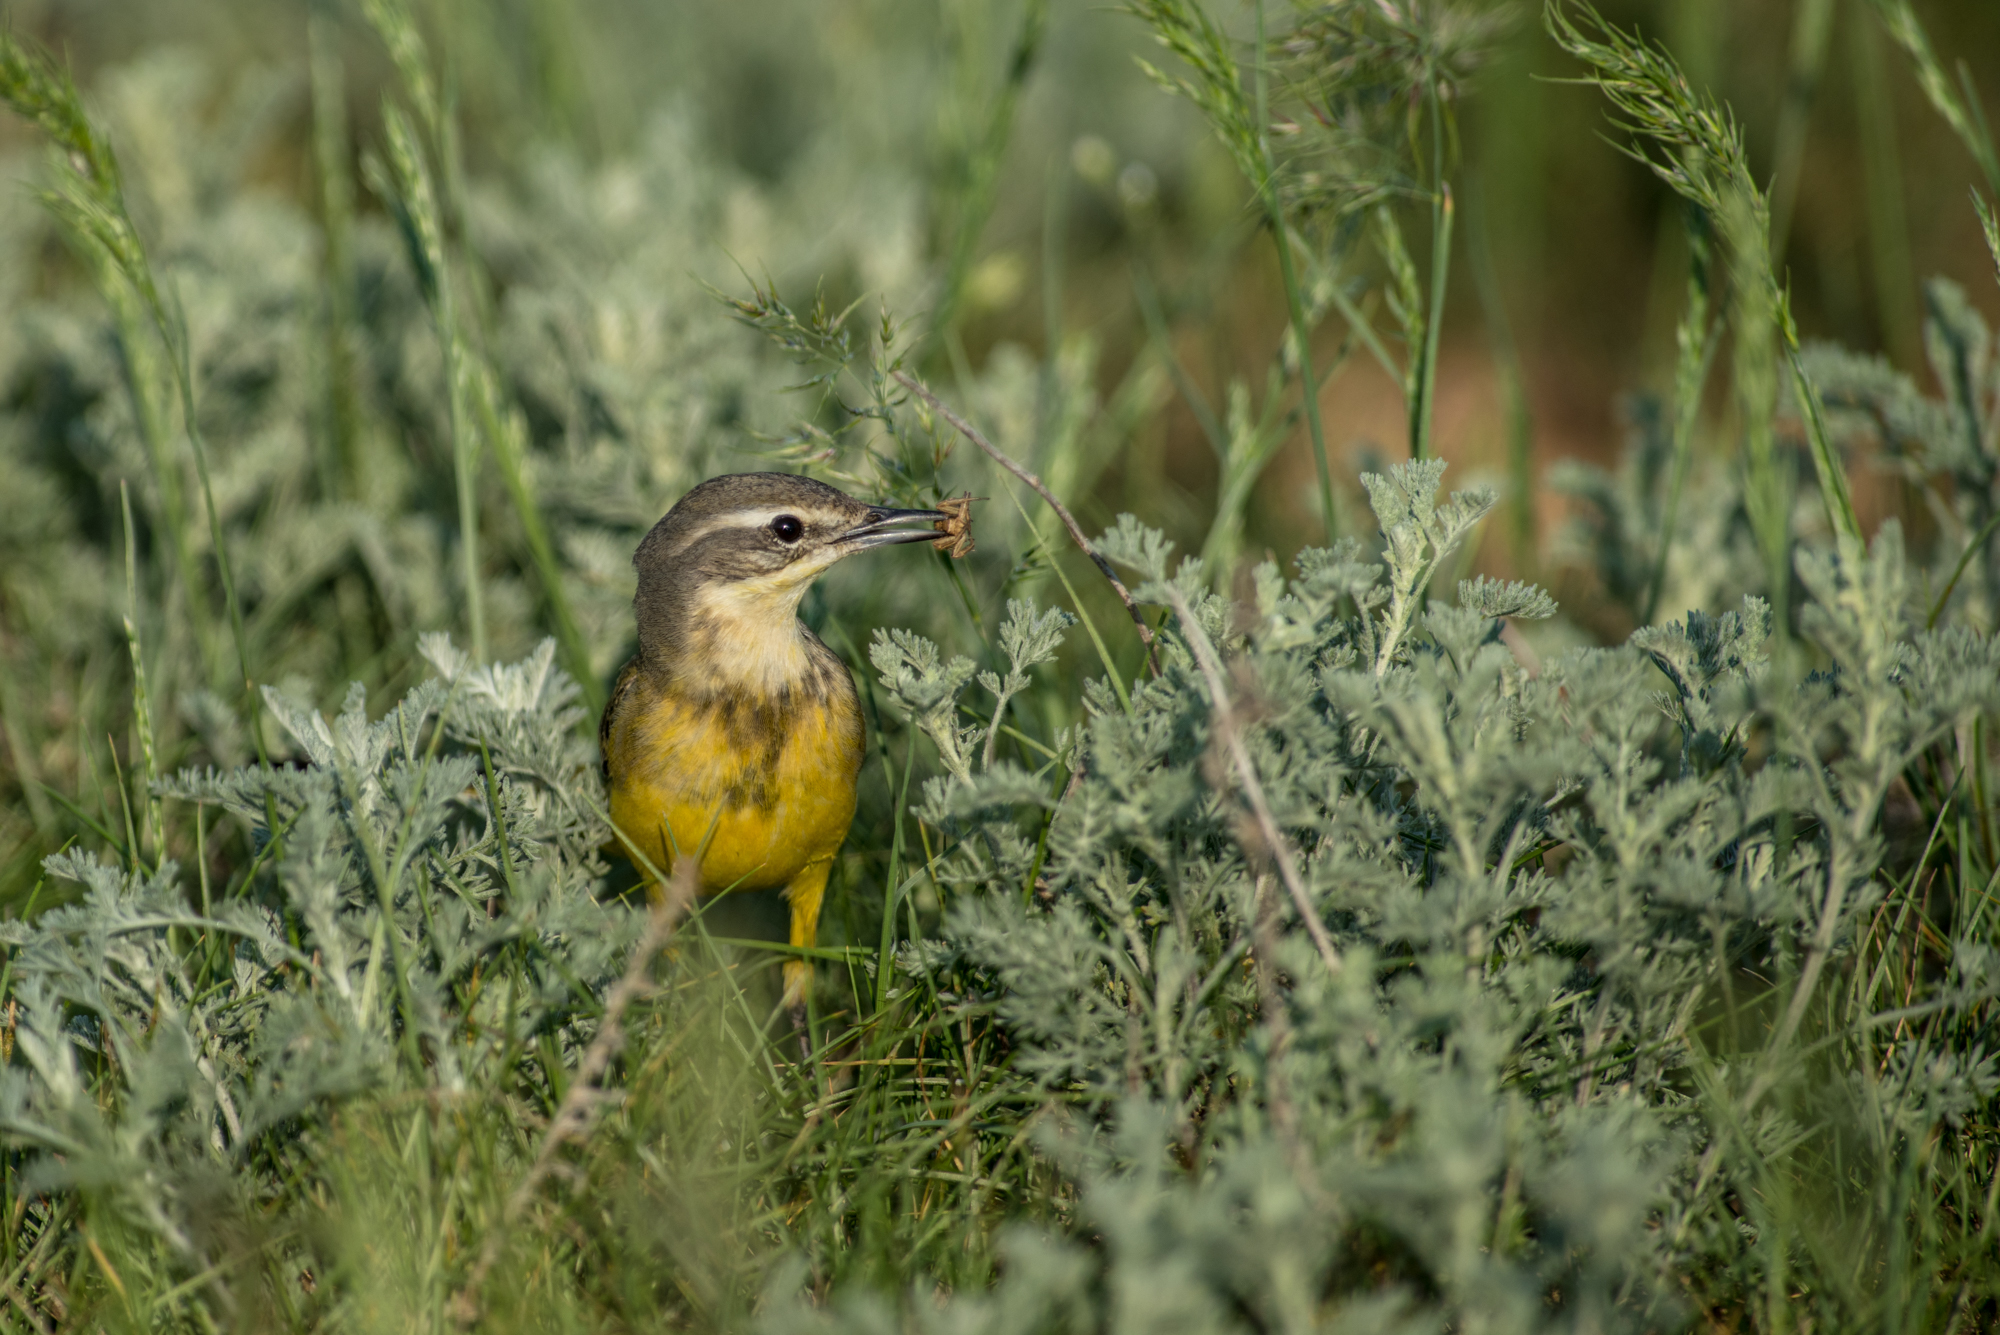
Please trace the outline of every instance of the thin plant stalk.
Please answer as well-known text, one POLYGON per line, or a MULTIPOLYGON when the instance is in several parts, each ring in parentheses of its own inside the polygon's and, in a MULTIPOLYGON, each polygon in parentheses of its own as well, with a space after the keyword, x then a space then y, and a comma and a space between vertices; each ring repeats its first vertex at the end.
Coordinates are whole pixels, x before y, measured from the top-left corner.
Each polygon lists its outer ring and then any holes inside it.
MULTIPOLYGON (((1284 409, 1281 399, 1283 380, 1275 366, 1271 371, 1262 411, 1255 422, 1244 430, 1227 432, 1218 453, 1222 474, 1214 516, 1199 555, 1206 565, 1227 579, 1241 545, 1244 514, 1258 480, 1301 416, 1301 406, 1284 409)), ((1319 388, 1344 366, 1355 342, 1351 336, 1343 340, 1324 370, 1319 388)))
MULTIPOLYGON (((979 241, 996 201, 1000 169, 1016 119, 1022 92, 1034 68, 1047 28, 1048 0, 1028 0, 998 93, 983 130, 964 165, 955 226, 941 294, 932 317, 931 332, 942 336, 953 330, 979 241)), ((984 49, 971 53, 983 57, 984 49)))
POLYGON ((957 431, 1040 496, 1057 515, 1075 544, 1097 567, 1114 589, 1134 623, 1141 641, 1147 647, 1149 662, 1153 661, 1153 634, 1128 589, 1107 560, 1087 538, 1066 506, 1032 473, 1001 451, 975 427, 952 409, 919 380, 900 368, 890 372, 893 379, 920 399, 957 431))
POLYGON ((1789 69, 1784 100, 1780 111, 1774 171, 1770 188, 1771 202, 1770 254, 1774 263, 1781 263, 1789 237, 1812 113, 1825 64, 1834 15, 1834 0, 1801 0, 1794 10, 1789 69))
POLYGON ((1276 961, 1278 949, 1277 902, 1270 889, 1270 877, 1267 873, 1256 878, 1253 927, 1253 955, 1260 1015, 1267 1036, 1264 1073, 1266 1112, 1294 1173, 1304 1181, 1311 1169, 1311 1161, 1299 1137, 1297 1111, 1285 1070, 1293 1038, 1288 1001, 1279 986, 1276 961))
POLYGON ((1181 589, 1169 581, 1164 589, 1210 693, 1212 719, 1236 771, 1237 779, 1262 840, 1265 853, 1276 866, 1306 930, 1330 976, 1342 974, 1343 962, 1324 926, 1301 876, 1295 851, 1273 817, 1232 706, 1218 656, 1181 589))
POLYGON ((13 769, 18 776, 36 833, 45 843, 50 844, 56 839, 55 813, 49 802, 49 792, 41 780, 40 767, 23 724, 25 717, 14 674, 0 662, 0 737, 5 740, 13 769))
POLYGON ((1172 344, 1172 331, 1161 309, 1156 287, 1144 273, 1135 270, 1133 277, 1135 302, 1156 357, 1167 370, 1176 389, 1186 403, 1219 461, 1227 455, 1227 434, 1207 398, 1174 351, 1172 344))
MULTIPOLYGON (((912 729, 894 814, 894 832, 888 873, 884 882, 883 919, 878 948, 878 960, 874 1005, 877 1013, 887 1009, 893 976, 895 912, 915 878, 914 874, 906 881, 900 881, 905 852, 903 814, 908 808, 909 786, 915 769, 916 735, 912 729)), ((887 764, 886 745, 883 753, 887 764)))
POLYGON ((1433 212, 1434 237, 1431 271, 1430 312, 1426 328, 1422 367, 1419 374, 1417 427, 1412 440, 1412 458, 1425 458, 1434 452, 1435 392, 1444 301, 1447 286, 1455 209, 1449 185, 1443 184, 1433 212))
POLYGON ((353 338, 356 317, 352 241, 354 205, 350 176, 348 124, 344 94, 345 82, 335 22, 317 0, 307 18, 313 125, 313 149, 324 243, 322 265, 325 299, 323 338, 326 354, 327 438, 322 472, 329 496, 358 487, 360 480, 360 409, 353 338))
MULTIPOLYGON (((194 458, 238 660, 243 690, 249 706, 251 740, 261 763, 268 769, 270 760, 262 732, 262 703, 251 668, 244 617, 234 578, 233 567, 214 499, 206 448, 198 421, 188 332, 185 325, 185 315, 176 302, 173 328, 178 336, 166 335, 173 358, 186 432, 194 458)), ((274 810, 267 809, 267 816, 274 815, 274 810)), ((163 335, 166 329, 162 310, 163 335)))
POLYGON ((461 577, 466 603, 467 626, 475 659, 485 659, 487 647, 480 553, 480 524, 477 491, 477 466, 480 442, 471 422, 469 370, 439 236, 434 255, 433 315, 445 356, 454 484, 457 497, 461 577))
POLYGON ((1325 537, 1329 542, 1338 535, 1337 513, 1319 401, 1319 377, 1314 375, 1310 339, 1310 327, 1291 254, 1290 243, 1283 234, 1284 224, 1281 218, 1277 225, 1281 231, 1277 241, 1281 278, 1286 291, 1291 334, 1298 360, 1300 392, 1313 451, 1325 537))
POLYGON ((461 575, 467 594, 467 622, 475 658, 485 658, 486 636, 479 542, 478 462, 482 445, 491 449, 529 549, 529 558, 566 665, 593 712, 601 710, 606 694, 574 616, 548 529, 526 475, 525 425, 518 412, 505 407, 495 371, 470 338, 445 242, 443 203, 461 198, 456 131, 450 96, 440 98, 430 77, 427 53, 412 16, 395 0, 369 0, 369 18, 390 50, 439 159, 436 179, 419 138, 400 111, 392 107, 386 116, 394 175, 386 184, 406 222, 406 234, 445 357, 455 487, 459 514, 461 575), (441 178, 446 188, 442 197, 433 180, 441 178))
POLYGON ((660 882, 663 892, 652 901, 643 933, 628 958, 625 969, 606 996, 595 1036, 579 1061, 561 1103, 543 1135, 529 1168, 507 1197, 498 1226, 488 1230, 479 1255, 451 1304, 452 1315, 461 1325, 474 1325, 480 1313, 480 1296, 510 1230, 531 1205, 556 1167, 556 1157, 565 1146, 588 1138, 607 1099, 599 1086, 625 1044, 624 1015, 633 1003, 652 992, 651 969, 656 958, 671 943, 680 924, 695 901, 699 879, 698 859, 686 858, 672 875, 660 882))
POLYGON ((1667 53, 1619 30, 1585 4, 1576 5, 1592 35, 1585 35, 1559 0, 1551 0, 1545 11, 1548 28, 1565 50, 1591 67, 1587 79, 1602 90, 1638 143, 1628 150, 1678 193, 1710 215, 1724 241, 1732 269, 1735 382, 1745 448, 1745 503, 1764 558, 1780 636, 1788 634, 1790 484, 1777 451, 1774 424, 1780 346, 1805 406, 1810 453, 1832 529, 1858 542, 1861 534, 1842 466, 1828 435, 1818 391, 1805 374, 1787 293, 1780 287, 1770 259, 1770 203, 1749 169, 1742 132, 1729 112, 1708 95, 1696 92, 1667 53))
POLYGON ((1890 91, 1877 25, 1855 21, 1846 26, 1855 95, 1854 110, 1861 151, 1862 192, 1866 208, 1869 274, 1877 317, 1883 328, 1887 346, 1899 364, 1913 367, 1922 364, 1923 351, 1902 170, 1895 101, 1890 91))
POLYGON ((1935 600, 1926 618, 1926 630, 1934 629, 1957 585, 1972 561, 2000 527, 2000 513, 1996 513, 1967 543, 1944 586, 1935 600))
MULTIPOLYGON (((883 884, 882 907, 883 921, 879 937, 873 1002, 877 1014, 888 1006, 894 963, 894 914, 908 885, 900 883, 905 843, 903 819, 908 807, 908 787, 914 768, 914 746, 907 757, 900 786, 897 780, 897 772, 874 689, 873 678, 865 675, 859 681, 881 764, 886 789, 897 794, 891 812, 891 846, 883 884)), ((853 661, 861 656, 846 627, 830 616, 826 623, 828 633, 838 638, 845 657, 853 661)))
POLYGON ((1362 343, 1393 384, 1400 386, 1403 382, 1403 375, 1375 327, 1368 311, 1357 305, 1338 283, 1332 287, 1332 303, 1352 332, 1362 343))
POLYGON ((141 634, 138 625, 139 605, 134 526, 128 488, 121 480, 120 495, 125 544, 125 567, 128 609, 122 621, 133 669, 134 726, 143 759, 140 843, 152 842, 157 862, 165 857, 166 831, 162 815, 162 801, 153 788, 159 777, 157 748, 141 634))
POLYGON ((1817 385, 1807 373, 1803 363, 1801 343, 1788 307, 1779 311, 1786 358, 1803 406, 1810 455, 1829 523, 1837 534, 1858 543, 1864 540, 1844 466, 1833 443, 1826 419, 1824 402, 1817 385))
POLYGON ((1657 614, 1677 528, 1679 506, 1693 459, 1693 442, 1709 371, 1720 340, 1720 329, 1711 323, 1709 312, 1709 252, 1705 230, 1690 228, 1690 269, 1686 309, 1676 331, 1677 353, 1671 475, 1667 500, 1661 519, 1659 550, 1648 586, 1641 623, 1650 625, 1657 614))
POLYGON ((1429 312, 1426 325, 1422 364, 1417 379, 1417 400, 1411 444, 1411 458, 1423 458, 1433 452, 1434 408, 1440 338, 1448 281, 1455 208, 1449 183, 1444 180, 1444 152, 1442 115, 1435 87, 1428 96, 1433 144, 1432 250, 1430 272, 1429 312))
POLYGON ((490 369, 482 363, 478 368, 481 392, 478 396, 482 426, 493 451, 504 483, 527 542, 530 558, 568 670, 580 687, 593 715, 603 710, 606 692, 600 674, 594 670, 586 643, 579 628, 562 579, 562 572, 540 508, 526 477, 524 440, 527 429, 519 413, 503 411, 497 403, 498 392, 490 369))
POLYGON ((1955 82, 1946 72, 1908 0, 1870 0, 1889 36, 1907 53, 1922 92, 1960 140, 1980 168, 1989 192, 2000 196, 2000 153, 1969 80, 1955 82))
POLYGON ((115 274, 136 291, 168 352, 186 434, 195 463, 251 718, 251 733, 261 762, 269 765, 260 727, 261 707, 253 685, 246 634, 229 551, 214 502, 206 447, 198 418, 188 330, 177 301, 170 312, 145 245, 127 208, 115 152, 84 110, 72 82, 46 60, 35 57, 10 36, 0 32, 0 97, 37 125, 65 150, 67 170, 61 187, 45 195, 43 200, 92 256, 92 267, 103 282, 115 274))
MULTIPOLYGON (((440 199, 425 151, 407 114, 399 107, 385 102, 385 124, 390 155, 390 173, 373 172, 375 186, 401 215, 405 238, 443 355, 459 533, 459 553, 467 630, 475 660, 485 660, 487 643, 479 545, 479 511, 476 486, 480 437, 476 430, 475 371, 460 324, 454 286, 445 249, 440 199)), ((435 143, 441 141, 446 117, 428 71, 427 56, 413 18, 398 0, 370 0, 367 14, 393 57, 419 119, 435 143)))
POLYGON ((1051 162, 1046 172, 1042 236, 1042 299, 1044 332, 1043 376, 1045 393, 1054 383, 1064 338, 1065 313, 1063 300, 1068 236, 1067 199, 1068 167, 1058 158, 1051 162))
MULTIPOLYGON (((1051 555, 1049 567, 1063 587, 1103 666, 1124 711, 1129 714, 1133 708, 1130 694, 1108 646, 1087 610, 1077 590, 1058 561, 1051 555)), ((1039 546, 1046 546, 1047 542, 1036 523, 1009 487, 1008 495, 1039 546)))
POLYGON ((1298 380, 1313 453, 1325 536, 1329 543, 1337 534, 1335 498, 1319 403, 1319 378, 1314 374, 1311 351, 1311 326, 1291 250, 1291 229, 1278 194, 1276 161, 1270 145, 1267 77, 1264 64, 1266 45, 1265 16, 1262 0, 1258 0, 1256 11, 1258 45, 1253 72, 1260 179, 1255 184, 1273 236, 1285 296, 1292 343, 1298 366, 1298 380))
POLYGON ((1467 243, 1474 287, 1487 324, 1488 338, 1500 382, 1507 437, 1507 525, 1514 567, 1523 573, 1535 567, 1534 424, 1519 350, 1507 312, 1490 243, 1490 214, 1485 209, 1488 197, 1483 181, 1475 181, 1467 243))
POLYGON ((172 454, 165 407, 159 402, 160 370, 155 361, 154 334, 138 293, 119 274, 101 263, 93 263, 100 291, 112 309, 128 396, 153 475, 159 505, 153 545, 171 555, 191 624, 192 635, 206 673, 213 679, 220 667, 215 658, 213 615, 188 535, 181 469, 172 454))

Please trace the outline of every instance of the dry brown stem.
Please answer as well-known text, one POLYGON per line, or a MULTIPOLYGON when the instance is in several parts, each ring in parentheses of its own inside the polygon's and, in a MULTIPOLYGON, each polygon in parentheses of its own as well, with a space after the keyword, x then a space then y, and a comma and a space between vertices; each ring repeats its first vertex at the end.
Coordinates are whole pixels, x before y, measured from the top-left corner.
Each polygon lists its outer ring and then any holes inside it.
POLYGON ((1257 826, 1267 854, 1277 868, 1311 938, 1330 974, 1339 975, 1343 963, 1315 909, 1299 872, 1295 852, 1274 819, 1239 728, 1222 671, 1220 659, 1179 588, 1167 585, 1167 596, 1211 694, 1213 721, 1217 734, 1231 757, 1243 795, 1257 826))
POLYGON ((1000 450, 975 427, 955 411, 919 380, 901 369, 890 373, 895 380, 919 398, 958 432, 1038 494, 1055 512, 1075 544, 1097 567, 1112 586, 1129 614, 1148 653, 1149 665, 1158 671, 1153 646, 1154 637, 1130 591, 1115 572, 1109 561, 1087 538, 1071 513, 1037 476, 1000 450))
POLYGON ((1303 1174, 1309 1164, 1298 1138, 1296 1113, 1283 1063, 1293 1040, 1287 1001, 1280 987, 1276 964, 1277 942, 1277 905, 1270 891, 1268 872, 1256 877, 1253 928, 1253 956, 1260 1009, 1267 1034, 1266 1106, 1272 1125, 1295 1173, 1303 1174))
POLYGON ((698 860, 689 857, 666 879, 649 912, 646 929, 631 954, 623 974, 607 994, 598 1030, 583 1056, 563 1100, 548 1125, 531 1166, 505 1202, 500 1222, 488 1232, 477 1260, 451 1303, 453 1314, 461 1326, 473 1326, 481 1314, 480 1294, 511 1228, 532 1203, 545 1182, 555 1171, 562 1146, 587 1140, 602 1106, 611 1100, 599 1084, 626 1041, 621 1019, 631 1004, 652 990, 651 965, 668 944, 695 898, 698 881, 698 860))

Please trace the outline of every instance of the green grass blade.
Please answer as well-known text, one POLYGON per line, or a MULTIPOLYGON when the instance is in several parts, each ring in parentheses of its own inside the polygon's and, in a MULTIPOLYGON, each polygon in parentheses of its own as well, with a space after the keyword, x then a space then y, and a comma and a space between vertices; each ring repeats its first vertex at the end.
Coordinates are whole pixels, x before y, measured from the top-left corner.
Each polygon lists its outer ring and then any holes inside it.
POLYGON ((142 786, 143 796, 140 841, 153 843, 156 863, 165 857, 166 833, 160 799, 153 789, 160 776, 145 658, 138 626, 139 600, 133 520, 128 489, 121 481, 120 496, 125 545, 125 567, 128 607, 123 624, 132 665, 134 725, 143 756, 142 786))

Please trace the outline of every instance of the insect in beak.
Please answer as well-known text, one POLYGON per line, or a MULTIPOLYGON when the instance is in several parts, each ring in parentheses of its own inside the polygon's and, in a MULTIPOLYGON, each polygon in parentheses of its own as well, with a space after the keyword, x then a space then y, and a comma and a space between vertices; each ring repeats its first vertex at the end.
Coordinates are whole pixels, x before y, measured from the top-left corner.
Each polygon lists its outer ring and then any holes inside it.
POLYGON ((933 524, 948 517, 943 511, 928 509, 900 509, 877 507, 870 510, 865 521, 840 535, 838 545, 851 551, 861 551, 883 546, 931 540, 938 536, 933 524))
POLYGON ((974 502, 987 498, 974 497, 968 492, 961 497, 941 499, 939 509, 945 516, 933 526, 942 535, 931 542, 934 548, 948 552, 953 559, 960 559, 970 554, 976 547, 971 531, 971 507, 974 502))

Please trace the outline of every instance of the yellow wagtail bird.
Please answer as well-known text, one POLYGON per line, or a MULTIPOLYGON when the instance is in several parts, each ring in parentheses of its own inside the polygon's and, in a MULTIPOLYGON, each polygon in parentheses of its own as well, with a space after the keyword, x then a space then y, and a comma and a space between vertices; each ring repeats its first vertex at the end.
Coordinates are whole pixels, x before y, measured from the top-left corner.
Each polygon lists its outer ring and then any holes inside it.
MULTIPOLYGON (((813 946, 824 887, 855 810, 857 778, 864 756, 864 723, 847 665, 797 618, 797 605, 813 580, 845 556, 883 546, 929 540, 946 546, 968 521, 954 512, 874 507, 810 478, 775 472, 716 477, 693 488, 651 529, 636 551, 638 653, 621 671, 599 727, 611 820, 664 876, 682 854, 700 858, 700 892, 781 888, 789 905, 791 945, 813 946)), ((785 1003, 799 1013, 811 975, 810 961, 800 956, 784 963, 785 1003)))

